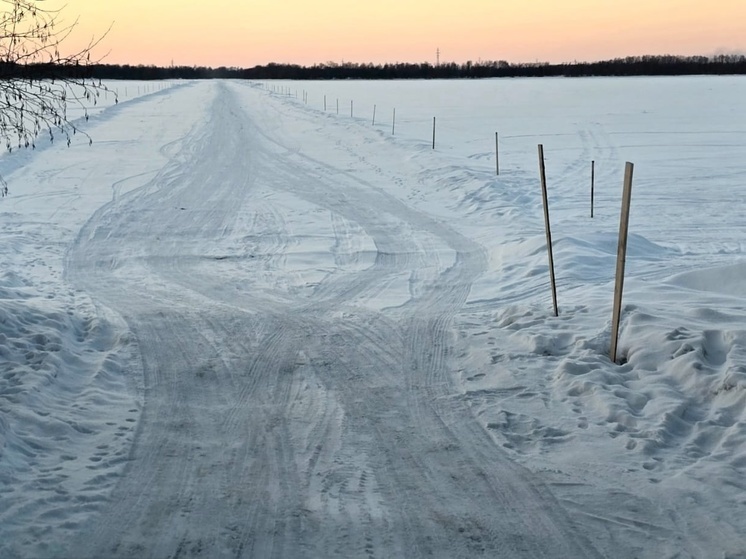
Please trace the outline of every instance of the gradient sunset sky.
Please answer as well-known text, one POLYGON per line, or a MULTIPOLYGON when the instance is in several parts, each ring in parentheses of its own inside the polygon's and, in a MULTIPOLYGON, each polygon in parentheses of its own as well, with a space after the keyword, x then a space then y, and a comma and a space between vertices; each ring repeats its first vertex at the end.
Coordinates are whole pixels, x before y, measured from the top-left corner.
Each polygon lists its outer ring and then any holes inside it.
POLYGON ((746 0, 316 0, 67 0, 63 13, 66 21, 80 18, 72 45, 101 34, 114 23, 98 53, 110 52, 105 61, 111 63, 223 66, 249 67, 270 62, 309 64, 325 62, 434 62, 439 47, 442 62, 476 60, 506 60, 510 62, 550 62, 585 61, 644 54, 693 54, 746 53, 746 0))

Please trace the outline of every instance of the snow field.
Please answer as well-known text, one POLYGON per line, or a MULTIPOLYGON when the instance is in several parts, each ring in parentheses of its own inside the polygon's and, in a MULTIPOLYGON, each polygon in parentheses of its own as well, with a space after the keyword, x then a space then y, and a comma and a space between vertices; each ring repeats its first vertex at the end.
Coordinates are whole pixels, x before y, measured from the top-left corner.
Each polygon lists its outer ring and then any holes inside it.
MULTIPOLYGON (((225 331, 249 331, 250 345, 275 326, 261 322, 262 313, 299 305, 309 317, 320 308, 335 320, 312 325, 329 346, 297 346, 305 321, 278 330, 272 351, 289 397, 285 424, 278 417, 249 416, 270 428, 280 423, 291 436, 277 441, 276 455, 291 455, 304 485, 259 469, 273 499, 283 496, 283 483, 307 493, 302 518, 336 518, 365 553, 411 550, 406 536, 386 533, 392 509, 448 501, 452 442, 438 427, 441 420, 463 438, 462 461, 478 438, 467 427, 456 403, 463 403, 496 446, 539 478, 600 555, 622 557, 739 557, 746 545, 744 520, 736 513, 744 503, 746 364, 744 232, 740 196, 745 178, 746 115, 742 105, 746 79, 697 77, 661 79, 501 80, 465 82, 287 82, 287 88, 307 91, 309 102, 269 93, 259 84, 225 83, 244 115, 237 123, 262 139, 262 158, 282 164, 251 184, 255 196, 217 236, 168 236, 168 225, 210 203, 211 190, 181 192, 185 169, 209 186, 215 175, 195 165, 193 157, 243 147, 216 140, 214 152, 191 137, 213 119, 217 85, 189 83, 129 101, 122 99, 90 120, 94 147, 50 148, 0 159, 0 171, 11 183, 11 197, 0 201, 3 233, 0 322, 0 441, 0 555, 55 556, 106 511, 128 460, 159 461, 136 441, 158 441, 175 454, 182 449, 140 416, 148 381, 132 334, 120 316, 66 283, 65 254, 72 242, 86 247, 117 233, 107 219, 139 220, 101 209, 154 195, 161 215, 142 232, 143 245, 112 242, 116 253, 97 253, 114 278, 132 283, 132 308, 156 293, 186 317, 203 300, 219 301, 246 314, 225 319, 225 331), (431 435, 400 451, 441 484, 436 495, 396 505, 383 498, 398 479, 415 488, 417 469, 384 475, 380 450, 350 438, 348 422, 364 425, 376 414, 377 427, 360 440, 386 439, 388 425, 431 435), (623 164, 636 163, 621 340, 621 366, 607 358, 623 164), (406 354, 395 341, 399 318, 417 335, 401 344, 444 344, 411 358, 436 378, 421 382, 437 402, 434 414, 413 386, 405 386, 418 415, 401 414, 396 360, 406 354), (536 153, 538 142, 545 146, 561 317, 552 317, 536 153), (445 300, 450 306, 429 335, 411 315, 424 322, 445 300), (596 218, 588 218, 591 159, 596 161, 596 218), (494 176, 494 131, 501 137, 501 175, 494 176), (154 274, 146 268, 160 251, 170 267, 154 274), (430 149, 432 117, 438 118, 438 149, 430 149), (355 532, 364 523, 379 527, 375 537, 355 532), (220 283, 188 283, 219 272, 220 283), (396 136, 384 118, 397 109, 396 136), (388 352, 365 343, 374 333, 388 352), (335 358, 349 364, 349 371, 332 369, 335 358), (364 112, 377 104, 376 126, 364 112), (355 101, 355 119, 348 116, 349 98, 355 101), (387 327, 371 333, 365 328, 380 322, 387 327), (357 394, 358 377, 371 384, 357 394)), ((459 531, 472 538, 461 555, 490 554, 487 520, 464 511, 459 531)), ((168 533, 137 541, 137 511, 123 515, 123 556, 138 548, 169 549, 168 533)), ((196 378, 219 380, 225 363, 243 366, 237 341, 234 354, 206 356, 194 365, 196 378)), ((479 477, 460 471, 471 484, 449 494, 458 509, 479 496, 479 477)), ((322 534, 311 550, 333 543, 340 557, 353 548, 322 534)), ((199 555, 195 533, 178 543, 182 553, 199 555)), ((235 411, 226 426, 249 429, 253 423, 235 411)), ((196 438, 202 431, 179 414, 183 433, 196 438)), ((174 535, 183 533, 186 521, 164 515, 174 535)), ((220 346, 220 334, 203 330, 204 345, 220 346)), ((237 556, 250 539, 234 526, 237 556)), ((189 452, 198 467, 219 467, 200 461, 198 450, 189 452)), ((254 456, 232 440, 234 455, 254 456)), ((96 527, 92 545, 111 533, 96 527)), ((204 321, 224 322, 212 307, 204 321)), ((198 487, 185 469, 182 487, 198 487)), ((206 531, 221 515, 202 520, 206 531)), ((123 488, 139 485, 132 473, 123 488)), ((240 173, 256 175, 248 162, 240 173)))

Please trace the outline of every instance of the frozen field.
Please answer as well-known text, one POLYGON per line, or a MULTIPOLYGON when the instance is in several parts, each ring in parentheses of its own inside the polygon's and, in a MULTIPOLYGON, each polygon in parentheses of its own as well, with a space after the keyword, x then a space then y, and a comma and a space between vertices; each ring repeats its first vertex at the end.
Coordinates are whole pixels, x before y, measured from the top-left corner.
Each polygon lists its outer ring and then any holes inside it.
POLYGON ((483 557, 746 558, 746 230, 743 195, 746 178, 746 77, 675 78, 372 82, 110 82, 121 102, 105 97, 86 127, 95 144, 49 145, 0 157, 0 174, 9 182, 10 197, 0 198, 0 557, 111 557, 483 557), (609 361, 610 321, 624 161, 635 165, 619 365, 609 361), (552 314, 536 145, 545 149, 560 316, 552 314), (596 217, 590 218, 590 160, 596 161, 596 217), (500 133, 500 176, 495 173, 495 131, 500 133), (436 150, 431 148, 433 117, 437 117, 436 150))

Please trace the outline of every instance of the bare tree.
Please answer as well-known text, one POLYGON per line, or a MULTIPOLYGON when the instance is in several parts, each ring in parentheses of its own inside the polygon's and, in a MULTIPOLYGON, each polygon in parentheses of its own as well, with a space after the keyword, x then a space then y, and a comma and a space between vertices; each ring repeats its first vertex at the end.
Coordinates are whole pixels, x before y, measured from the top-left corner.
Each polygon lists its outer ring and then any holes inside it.
MULTIPOLYGON (((63 138, 69 146, 73 135, 80 133, 91 143, 90 135, 79 129, 73 117, 68 118, 68 107, 73 105, 82 110, 82 118, 88 121, 88 107, 96 105, 101 93, 108 90, 104 84, 90 77, 91 53, 103 38, 93 39, 82 48, 71 53, 63 54, 61 46, 71 35, 77 24, 77 20, 67 24, 61 20, 61 10, 47 8, 44 0, 0 0, 0 138, 10 152, 15 148, 35 148, 38 136, 45 135, 52 141, 58 136, 63 138)), ((7 186, 1 178, 0 194, 7 195, 7 186)))

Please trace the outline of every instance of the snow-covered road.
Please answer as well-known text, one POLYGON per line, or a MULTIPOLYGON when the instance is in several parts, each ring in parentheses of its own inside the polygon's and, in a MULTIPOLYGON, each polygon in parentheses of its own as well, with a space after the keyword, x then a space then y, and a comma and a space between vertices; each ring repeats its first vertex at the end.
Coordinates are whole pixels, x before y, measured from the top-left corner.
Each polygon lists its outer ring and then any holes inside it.
POLYGON ((147 185, 120 196, 99 210, 83 228, 67 257, 67 273, 72 283, 123 316, 139 340, 144 370, 144 405, 130 460, 108 504, 70 552, 78 556, 230 557, 581 557, 597 555, 541 481, 513 462, 491 440, 461 397, 450 371, 458 370, 451 323, 487 262, 482 247, 370 184, 291 151, 258 127, 242 103, 258 103, 261 95, 232 84, 205 84, 216 91, 199 124, 170 150, 171 160, 147 185), (276 198, 306 217, 308 235, 336 247, 334 270, 311 287, 288 284, 286 261, 306 250, 276 198), (412 278, 413 297, 392 309, 367 311, 352 302, 400 275, 412 278), (359 271, 357 246, 365 241, 376 246, 372 264, 359 271))

